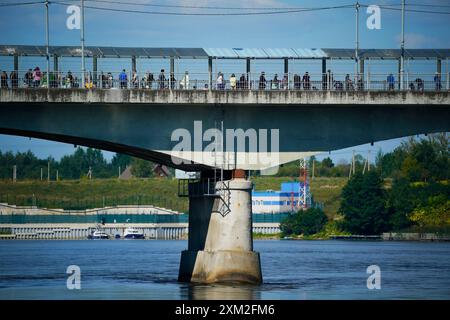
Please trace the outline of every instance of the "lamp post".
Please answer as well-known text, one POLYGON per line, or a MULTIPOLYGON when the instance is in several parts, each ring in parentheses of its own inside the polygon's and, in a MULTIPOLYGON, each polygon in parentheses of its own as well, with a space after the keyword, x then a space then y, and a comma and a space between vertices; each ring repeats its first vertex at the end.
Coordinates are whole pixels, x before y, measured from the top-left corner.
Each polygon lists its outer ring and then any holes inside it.
POLYGON ((400 67, 400 89, 403 90, 404 90, 404 49, 405 37, 404 33, 405 25, 405 0, 402 0, 402 21, 401 48, 400 67))
POLYGON ((356 32, 355 51, 355 76, 359 76, 358 68, 359 56, 359 14, 359 10, 360 6, 359 2, 356 2, 355 6, 356 12, 356 32))
POLYGON ((85 81, 85 64, 84 45, 84 0, 81 0, 81 65, 82 73, 81 78, 82 86, 84 89, 85 81))
POLYGON ((49 54, 49 5, 49 1, 45 1, 46 13, 45 25, 46 31, 46 64, 47 84, 47 88, 51 87, 50 86, 50 77, 49 54))

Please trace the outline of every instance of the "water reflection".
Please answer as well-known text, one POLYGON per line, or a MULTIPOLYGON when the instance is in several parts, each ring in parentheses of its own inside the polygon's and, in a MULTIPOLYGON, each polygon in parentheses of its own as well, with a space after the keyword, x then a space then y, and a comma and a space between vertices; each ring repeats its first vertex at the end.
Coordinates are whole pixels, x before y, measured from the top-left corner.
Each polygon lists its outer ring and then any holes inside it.
POLYGON ((182 297, 191 300, 217 300, 221 299, 226 300, 257 300, 261 299, 260 286, 250 285, 237 284, 233 285, 217 284, 210 284, 206 285, 198 284, 189 284, 184 287, 180 288, 182 297))

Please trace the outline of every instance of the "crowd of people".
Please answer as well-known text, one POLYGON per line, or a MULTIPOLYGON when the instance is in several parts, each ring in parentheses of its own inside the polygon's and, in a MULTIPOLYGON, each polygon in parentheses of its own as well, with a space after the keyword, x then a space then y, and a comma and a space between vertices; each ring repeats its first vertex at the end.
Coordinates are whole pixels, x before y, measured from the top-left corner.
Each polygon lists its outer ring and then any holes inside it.
MULTIPOLYGON (((130 74, 124 69, 118 74, 116 80, 111 72, 105 73, 101 72, 94 75, 90 72, 85 72, 84 84, 69 70, 65 76, 60 72, 50 72, 49 76, 38 67, 28 69, 21 80, 17 71, 13 71, 8 75, 6 71, 1 71, 0 88, 12 88, 25 87, 30 88, 45 87, 56 88, 60 87, 67 88, 78 88, 82 87, 88 89, 98 88, 107 89, 117 88, 124 89, 156 89, 160 90, 169 89, 187 90, 192 89, 209 89, 209 81, 190 80, 189 72, 185 71, 178 83, 173 71, 167 76, 163 68, 156 78, 149 70, 141 79, 135 70, 130 74)), ((289 74, 283 74, 281 78, 275 73, 272 79, 267 79, 264 71, 260 73, 259 79, 249 79, 248 74, 242 73, 239 78, 233 72, 227 81, 224 73, 218 72, 215 81, 211 88, 218 90, 244 90, 248 89, 259 90, 313 90, 360 91, 364 90, 364 78, 358 75, 355 80, 347 73, 343 81, 335 79, 331 70, 327 70, 320 80, 312 80, 308 71, 302 75, 295 73, 291 79, 289 74)), ((380 82, 384 87, 375 87, 372 89, 381 89, 392 91, 399 87, 399 83, 391 72, 384 81, 371 81, 377 86, 380 82)), ((424 91, 425 83, 423 79, 417 77, 414 81, 409 82, 408 89, 412 91, 424 91)), ((435 90, 439 92, 442 88, 441 76, 437 71, 433 79, 435 90)))

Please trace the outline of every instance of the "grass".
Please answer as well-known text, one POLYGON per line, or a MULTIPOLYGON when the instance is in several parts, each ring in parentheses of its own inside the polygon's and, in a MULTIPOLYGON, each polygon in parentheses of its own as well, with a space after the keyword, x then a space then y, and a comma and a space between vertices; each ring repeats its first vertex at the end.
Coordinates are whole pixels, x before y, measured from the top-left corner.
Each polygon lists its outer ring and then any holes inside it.
POLYGON ((31 205, 35 204, 40 207, 57 208, 69 208, 69 209, 101 207, 104 205, 130 204, 150 204, 175 210, 182 212, 186 212, 188 208, 188 199, 177 197, 178 187, 177 180, 153 178, 154 179, 143 179, 121 180, 115 179, 77 180, 71 180, 55 182, 39 181, 31 180, 14 182, 8 181, 0 181, 0 201, 20 205, 31 205))
POLYGON ((281 235, 281 233, 269 234, 257 233, 253 233, 253 239, 256 240, 269 240, 280 239, 281 235))
MULTIPOLYGON (((120 180, 116 179, 73 180, 53 181, 49 182, 32 180, 18 181, 14 183, 9 180, 0 180, 0 202, 6 202, 19 205, 36 205, 40 207, 74 209, 90 208, 121 204, 150 204, 183 212, 188 212, 188 199, 177 197, 178 183, 176 179, 150 178, 144 179, 120 180)), ((346 178, 315 178, 311 183, 311 191, 315 200, 323 203, 325 212, 330 218, 334 218, 339 207, 340 193, 347 180, 346 178)), ((282 182, 292 181, 292 178, 284 177, 266 177, 252 177, 256 190, 279 190, 282 182)))

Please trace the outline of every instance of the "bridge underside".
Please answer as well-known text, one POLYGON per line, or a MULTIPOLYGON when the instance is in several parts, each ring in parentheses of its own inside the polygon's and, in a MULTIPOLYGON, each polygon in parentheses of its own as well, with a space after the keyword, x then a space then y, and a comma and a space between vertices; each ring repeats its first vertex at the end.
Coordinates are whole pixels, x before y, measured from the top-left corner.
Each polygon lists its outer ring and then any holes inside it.
MULTIPOLYGON (((266 104, 261 105, 253 104, 162 104, 104 103, 0 102, 0 133, 52 140, 128 154, 186 170, 205 170, 214 165, 211 161, 199 160, 193 155, 182 154, 182 158, 190 158, 194 163, 174 163, 172 150, 180 141, 179 137, 171 139, 176 129, 186 129, 191 135, 190 139, 192 150, 197 153, 202 151, 212 141, 203 141, 200 145, 195 142, 198 138, 202 140, 205 131, 212 128, 221 129, 222 120, 225 129, 254 129, 258 134, 263 129, 267 130, 268 151, 271 151, 271 130, 279 129, 279 164, 320 152, 335 150, 362 144, 417 134, 450 131, 450 108, 446 105, 375 105, 355 105, 341 104, 337 105, 297 104, 288 105, 266 104)), ((257 164, 240 169, 252 169, 265 168, 257 164)), ((245 152, 251 151, 247 140, 245 152)), ((227 145, 226 136, 223 145, 227 145)))

